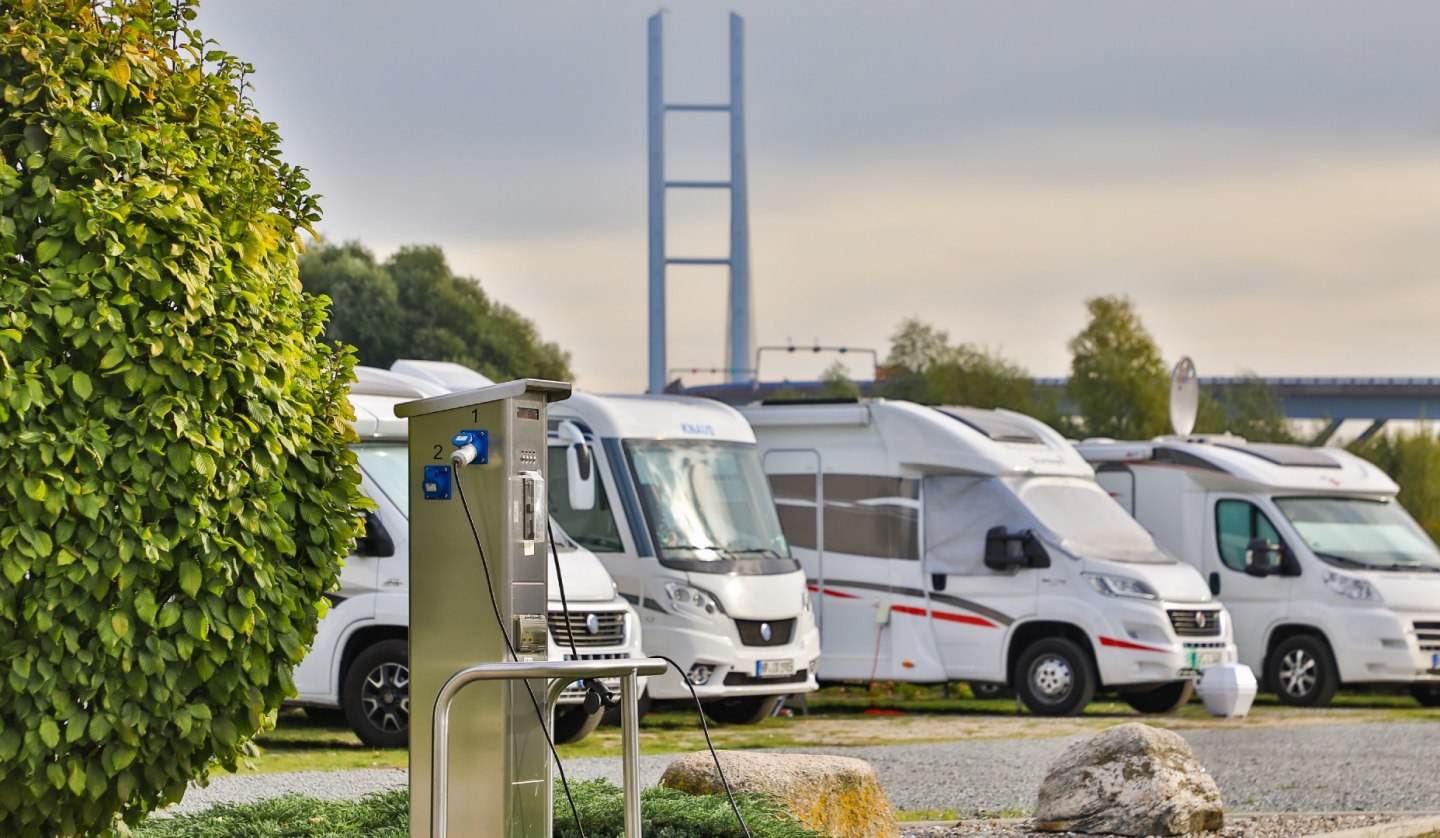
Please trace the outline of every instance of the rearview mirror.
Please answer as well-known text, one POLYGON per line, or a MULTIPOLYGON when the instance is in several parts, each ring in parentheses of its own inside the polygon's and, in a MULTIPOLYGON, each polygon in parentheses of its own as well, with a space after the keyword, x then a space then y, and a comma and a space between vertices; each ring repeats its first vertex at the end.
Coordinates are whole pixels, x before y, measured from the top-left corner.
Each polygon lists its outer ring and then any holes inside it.
POLYGON ((1280 574, 1284 569, 1283 564, 1282 547, 1264 538, 1253 538, 1246 546, 1244 573, 1257 577, 1263 577, 1280 574))
POLYGON ((1015 570, 1021 567, 1038 568, 1050 567, 1051 561, 1048 552, 1031 529, 1016 533, 1009 533, 1004 526, 996 526, 987 531, 984 562, 988 568, 1001 571, 1015 570))
POLYGON ((582 511, 594 509, 596 498, 596 489, 592 454, 579 427, 573 422, 565 421, 560 423, 558 430, 559 436, 566 443, 565 454, 569 506, 575 510, 582 511))
POLYGON ((395 555, 395 548, 393 539, 372 509, 364 513, 364 530, 363 535, 357 537, 354 554, 358 556, 379 557, 390 557, 395 555))

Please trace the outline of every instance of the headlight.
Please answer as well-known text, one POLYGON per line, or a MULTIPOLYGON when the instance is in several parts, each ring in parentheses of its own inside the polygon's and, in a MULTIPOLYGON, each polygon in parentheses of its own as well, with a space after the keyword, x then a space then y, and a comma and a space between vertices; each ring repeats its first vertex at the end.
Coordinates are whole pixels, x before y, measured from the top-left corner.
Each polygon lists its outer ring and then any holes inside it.
POLYGON ((691 614, 697 616, 723 613, 723 609, 716 598, 711 594, 698 588, 677 582, 665 582, 664 587, 671 602, 679 612, 691 614))
POLYGON ((1106 596, 1119 597, 1130 597, 1154 600, 1158 598, 1157 592, 1147 584, 1137 579, 1117 575, 1084 573, 1084 578, 1096 591, 1106 596))
POLYGON ((1337 573, 1328 570, 1323 577, 1325 584, 1333 591, 1346 599, 1356 601, 1368 601, 1378 604, 1383 601, 1377 590, 1366 580, 1337 573))

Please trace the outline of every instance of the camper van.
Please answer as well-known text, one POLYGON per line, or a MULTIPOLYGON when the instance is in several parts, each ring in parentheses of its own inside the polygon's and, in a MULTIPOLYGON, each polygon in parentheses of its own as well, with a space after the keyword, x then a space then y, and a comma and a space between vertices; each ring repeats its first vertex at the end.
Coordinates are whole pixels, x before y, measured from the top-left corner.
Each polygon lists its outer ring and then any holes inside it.
MULTIPOLYGON (((361 366, 350 394, 358 442, 354 446, 362 473, 362 490, 377 506, 367 514, 366 532, 345 562, 339 584, 310 651, 293 674, 298 694, 295 702, 314 712, 340 712, 362 741, 378 747, 404 747, 409 734, 408 651, 409 599, 408 510, 409 506, 407 425, 392 410, 400 402, 449 392, 449 386, 417 376, 361 366)), ((555 557, 564 575, 565 601, 561 600, 555 569, 549 572, 550 658, 613 659, 640 655, 640 628, 636 611, 618 595, 614 584, 596 557, 555 527, 555 557)), ((556 705, 553 730, 556 743, 579 741, 595 729, 604 714, 584 712, 584 688, 576 684, 567 689, 556 705)), ((440 365, 429 369, 434 374, 454 365, 440 365)), ((618 678, 606 685, 618 693, 618 678)), ((477 591, 477 608, 485 600, 477 591)))
POLYGON ((1098 480, 1161 544, 1205 575, 1211 592, 1223 598, 1234 619, 1240 660, 1262 675, 1262 682, 1287 704, 1314 707, 1328 703, 1339 686, 1357 684, 1405 684, 1424 706, 1440 706, 1440 550, 1396 500, 1397 485, 1377 467, 1341 449, 1250 443, 1235 436, 1183 436, 1143 442, 1087 441, 1076 447, 1096 468, 1098 480))
POLYGON ((762 404, 741 409, 756 433, 786 534, 808 577, 822 636, 821 680, 964 681, 1012 686, 1029 710, 1042 715, 1078 714, 1099 690, 1113 691, 1141 712, 1167 712, 1187 700, 1200 669, 1236 658, 1228 616, 1193 568, 1172 558, 1095 483, 1092 470, 1064 439, 1039 421, 1010 411, 954 407, 930 408, 903 401, 872 400, 852 403, 762 404))
POLYGON ((802 571, 783 534, 749 426, 733 408, 705 399, 662 396, 597 396, 578 393, 551 406, 548 492, 551 513, 579 544, 595 553, 643 620, 646 655, 671 657, 681 670, 650 678, 647 697, 655 700, 690 699, 687 677, 711 719, 734 724, 755 723, 771 714, 785 695, 814 691, 820 644, 802 571))

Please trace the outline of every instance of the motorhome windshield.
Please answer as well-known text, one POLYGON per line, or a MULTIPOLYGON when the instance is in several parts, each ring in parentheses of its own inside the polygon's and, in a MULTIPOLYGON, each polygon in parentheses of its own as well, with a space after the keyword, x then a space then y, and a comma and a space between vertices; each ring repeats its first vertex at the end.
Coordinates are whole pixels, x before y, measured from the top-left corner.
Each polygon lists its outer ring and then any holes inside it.
POLYGON ((1149 534, 1106 492, 1091 480, 1080 478, 1036 477, 1021 480, 1014 486, 1016 494, 1042 525, 1061 541, 1061 545, 1083 557, 1135 563, 1169 563, 1176 561, 1163 551, 1149 534))
POLYGON ((1440 572, 1440 553, 1435 544, 1397 502, 1355 498, 1329 497, 1276 498, 1277 506, 1317 557, 1329 563, 1347 567, 1365 567, 1387 570, 1423 570, 1440 572))
POLYGON ((408 518, 408 446, 404 443, 367 443, 352 446, 362 467, 388 499, 408 518))
POLYGON ((791 556, 756 449, 753 445, 714 441, 653 441, 627 440, 625 446, 646 519, 662 565, 701 572, 782 573, 798 570, 799 565, 791 556))

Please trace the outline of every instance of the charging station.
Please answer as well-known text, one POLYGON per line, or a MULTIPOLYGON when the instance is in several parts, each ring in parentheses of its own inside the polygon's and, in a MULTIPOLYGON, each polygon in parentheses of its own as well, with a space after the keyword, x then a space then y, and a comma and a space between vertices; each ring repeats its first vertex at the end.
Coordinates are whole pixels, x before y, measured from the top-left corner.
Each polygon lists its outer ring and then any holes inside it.
POLYGON ((409 419, 410 549, 410 835, 517 836, 548 835, 551 799, 551 758, 542 716, 548 717, 547 679, 480 682, 454 698, 448 726, 448 800, 435 815, 446 823, 431 824, 432 742, 424 733, 432 729, 437 696, 454 673, 479 662, 547 660, 547 515, 545 498, 547 405, 570 395, 569 383, 527 379, 400 404, 395 414, 409 419), (537 714, 532 694, 543 712, 537 714))

